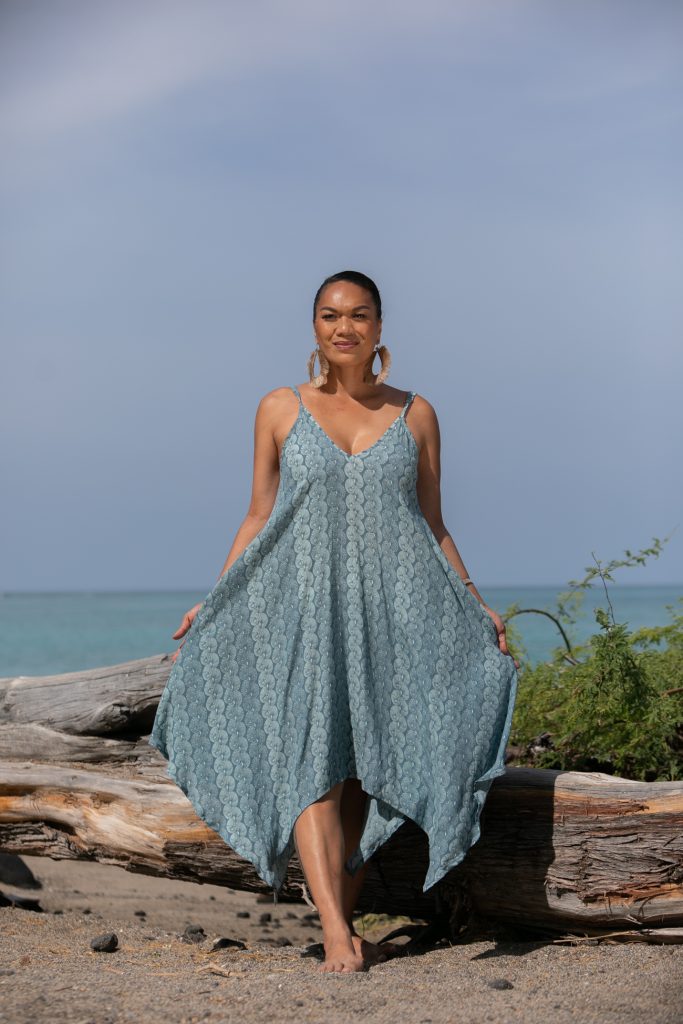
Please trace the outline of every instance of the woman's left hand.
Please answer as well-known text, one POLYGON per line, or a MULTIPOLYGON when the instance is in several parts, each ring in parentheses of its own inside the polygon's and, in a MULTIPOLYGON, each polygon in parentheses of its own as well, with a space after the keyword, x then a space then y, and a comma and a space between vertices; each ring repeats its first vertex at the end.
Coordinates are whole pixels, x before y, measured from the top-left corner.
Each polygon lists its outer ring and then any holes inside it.
MULTIPOLYGON (((483 606, 492 619, 495 625, 498 638, 498 642, 501 652, 512 657, 507 645, 506 628, 501 616, 487 605, 483 606)), ((518 661, 513 658, 514 664, 518 670, 520 666, 518 661)))

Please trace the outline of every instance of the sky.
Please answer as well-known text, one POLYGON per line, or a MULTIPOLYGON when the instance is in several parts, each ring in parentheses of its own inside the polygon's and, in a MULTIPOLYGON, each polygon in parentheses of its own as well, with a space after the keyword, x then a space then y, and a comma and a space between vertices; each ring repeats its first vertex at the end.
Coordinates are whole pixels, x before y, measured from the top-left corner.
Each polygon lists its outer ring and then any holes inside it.
POLYGON ((383 296, 383 334, 393 360, 387 384, 416 391, 434 406, 441 429, 443 518, 476 585, 565 584, 593 566, 670 536, 659 558, 615 576, 618 583, 683 583, 682 370, 683 6, 677 2, 614 0, 427 0, 359 3, 117 0, 4 0, 0 6, 0 482, 0 591, 211 589, 250 503, 254 414, 261 396, 280 385, 305 382, 313 342, 312 299, 324 276, 352 267, 373 276, 383 296))

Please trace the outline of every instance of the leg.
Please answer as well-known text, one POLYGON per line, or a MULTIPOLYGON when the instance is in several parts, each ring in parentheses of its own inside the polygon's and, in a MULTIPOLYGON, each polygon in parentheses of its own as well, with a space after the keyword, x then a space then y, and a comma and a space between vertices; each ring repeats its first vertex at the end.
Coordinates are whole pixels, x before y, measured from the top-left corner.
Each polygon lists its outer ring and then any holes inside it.
POLYGON ((365 966, 361 955, 354 946, 345 908, 344 887, 346 845, 340 811, 344 782, 340 782, 301 813, 295 822, 294 833, 297 852, 313 900, 318 910, 322 924, 325 960, 320 970, 350 972, 363 970, 365 966))
MULTIPOLYGON (((352 877, 344 870, 343 877, 343 906, 345 919, 350 929, 354 946, 364 959, 371 963, 382 962, 400 950, 396 943, 386 943, 381 946, 370 942, 357 933, 353 924, 353 914, 367 874, 368 862, 365 862, 352 877)), ((351 778, 344 781, 340 810, 346 847, 345 852, 345 861, 355 851, 361 836, 368 796, 362 788, 359 779, 351 778)))
MULTIPOLYGON (((355 850, 360 840, 367 798, 367 794, 362 790, 360 780, 353 778, 344 780, 340 806, 340 814, 345 843, 344 860, 348 859, 355 850)), ((352 918, 367 872, 367 863, 364 863, 352 877, 345 869, 343 873, 343 907, 345 920, 352 930, 352 918)))

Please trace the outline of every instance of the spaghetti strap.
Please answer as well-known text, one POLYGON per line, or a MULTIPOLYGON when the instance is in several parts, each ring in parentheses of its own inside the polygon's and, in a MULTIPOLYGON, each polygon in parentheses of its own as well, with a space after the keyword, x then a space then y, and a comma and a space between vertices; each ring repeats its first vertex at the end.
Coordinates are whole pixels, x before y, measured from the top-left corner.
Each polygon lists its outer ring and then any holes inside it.
POLYGON ((399 418, 404 418, 409 408, 412 401, 416 394, 417 393, 413 391, 409 391, 399 418))
POLYGON ((176 660, 159 701, 148 743, 168 759, 168 774, 190 800, 199 816, 279 894, 297 843, 294 826, 301 813, 344 778, 357 779, 368 797, 362 832, 346 855, 344 869, 352 877, 409 818, 428 835, 429 864, 422 880, 426 855, 413 882, 424 894, 461 861, 480 833, 479 819, 492 779, 503 775, 516 691, 516 663, 500 650, 493 621, 447 559, 421 510, 417 489, 420 447, 403 417, 416 392, 390 390, 391 422, 375 442, 352 454, 335 443, 303 403, 299 388, 286 384, 300 399, 299 413, 280 447, 278 493, 268 520, 206 596, 176 660), (411 736, 411 759, 405 759, 405 736, 411 736), (406 403, 395 413, 402 392, 406 403))

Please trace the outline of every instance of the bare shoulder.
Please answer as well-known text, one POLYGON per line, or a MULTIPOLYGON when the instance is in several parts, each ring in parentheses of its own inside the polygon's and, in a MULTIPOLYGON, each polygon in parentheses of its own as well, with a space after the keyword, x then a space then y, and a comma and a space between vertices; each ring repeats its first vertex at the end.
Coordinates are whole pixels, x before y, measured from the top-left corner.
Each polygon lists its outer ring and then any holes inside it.
POLYGON ((261 443, 274 452, 280 453, 284 440, 296 421, 298 414, 298 398, 290 386, 281 386, 273 389, 261 396, 256 412, 254 428, 257 439, 261 438, 261 443))
POLYGON ((297 407, 298 403, 297 397, 289 386, 279 386, 266 393, 260 398, 257 409, 257 418, 275 422, 284 414, 297 407))
POLYGON ((427 398, 416 392, 411 407, 418 416, 428 416, 430 415, 436 417, 436 413, 434 408, 427 398))
POLYGON ((440 439, 438 418, 435 409, 427 399, 416 393, 406 415, 406 422, 413 435, 420 451, 428 446, 432 450, 435 444, 438 448, 440 439))
POLYGON ((264 394, 261 398, 259 404, 264 406, 264 408, 276 408, 284 402, 290 401, 297 402, 297 398, 291 387, 287 385, 283 385, 275 388, 264 394))
POLYGON ((433 406, 426 398, 421 395, 416 393, 410 408, 411 420, 417 424, 421 424, 425 429, 432 428, 438 428, 438 418, 435 410, 433 406))

